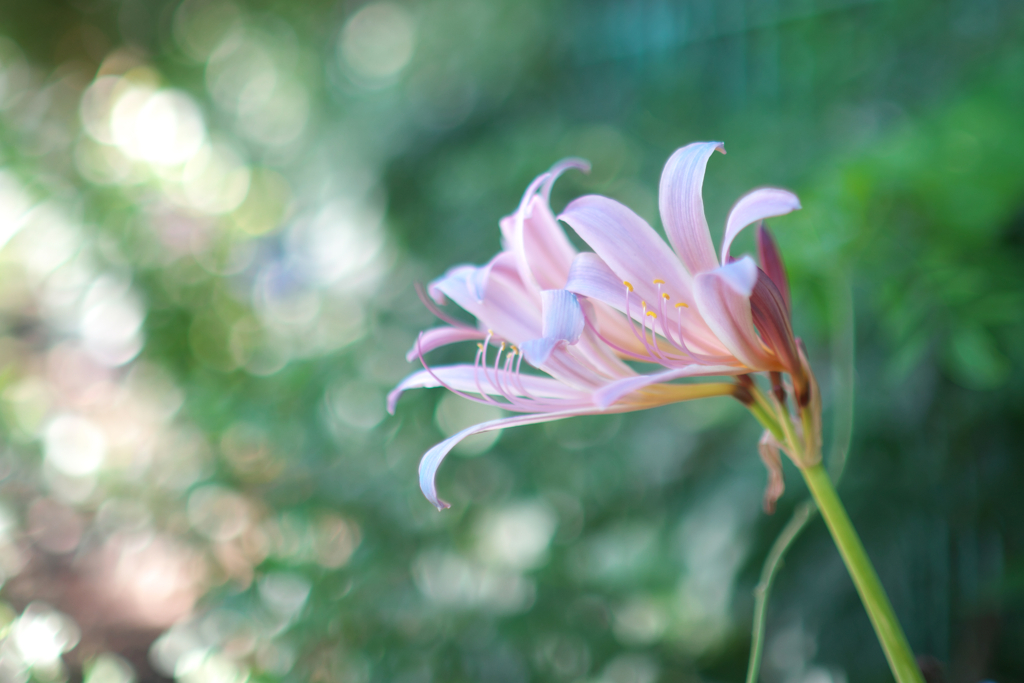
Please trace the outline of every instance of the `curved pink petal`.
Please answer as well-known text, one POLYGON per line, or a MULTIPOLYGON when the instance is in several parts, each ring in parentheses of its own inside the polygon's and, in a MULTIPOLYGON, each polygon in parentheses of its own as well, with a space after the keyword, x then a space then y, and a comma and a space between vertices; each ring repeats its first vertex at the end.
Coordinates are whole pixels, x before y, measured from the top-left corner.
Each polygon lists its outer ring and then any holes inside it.
POLYGON ((701 315, 724 346, 738 359, 751 370, 777 370, 781 369, 760 341, 754 327, 749 297, 757 281, 757 268, 752 259, 745 257, 739 260, 699 275, 695 280, 695 298, 701 315))
POLYGON ((638 319, 643 315, 640 296, 635 290, 629 291, 623 282, 597 254, 590 252, 584 252, 577 255, 570 270, 565 289, 576 294, 600 301, 620 311, 624 311, 628 296, 631 314, 638 319))
POLYGON ((741 197, 731 209, 727 219, 721 254, 721 262, 724 266, 728 262, 730 247, 735 237, 747 226, 763 219, 784 215, 801 208, 799 200, 792 192, 777 188, 761 188, 752 191, 741 197))
POLYGON ((659 292, 655 280, 664 281, 661 291, 669 293, 672 302, 692 303, 691 278, 671 249, 646 222, 627 207, 611 199, 596 195, 590 195, 572 201, 559 218, 569 224, 622 281, 629 282, 641 299, 654 306, 658 300, 659 292))
POLYGON ((539 293, 530 293, 522 282, 513 255, 507 252, 501 252, 485 266, 478 268, 471 266, 459 266, 450 270, 446 275, 430 284, 429 290, 434 300, 443 301, 442 293, 479 320, 482 327, 493 330, 497 336, 516 344, 541 336, 541 317, 539 293), (478 285, 483 278, 483 286, 478 285))
POLYGON ((585 160, 569 158, 556 163, 549 171, 535 179, 528 188, 516 212, 502 219, 499 223, 507 249, 514 253, 524 283, 537 289, 561 289, 576 251, 553 214, 548 203, 552 186, 561 174, 573 167, 587 173, 591 166, 585 160))
POLYGON ((586 159, 570 157, 557 162, 549 169, 548 176, 541 186, 540 194, 546 202, 550 202, 550 195, 554 182, 566 171, 573 168, 579 170, 585 174, 589 174, 591 169, 591 164, 586 159))
POLYGON ((467 428, 437 444, 425 453, 419 465, 420 488, 427 499, 439 510, 447 509, 451 505, 439 498, 436 489, 436 473, 447 454, 460 442, 471 435, 510 427, 541 423, 582 415, 602 412, 592 407, 588 408, 547 413, 516 416, 489 421, 467 428))
POLYGON ((695 275, 714 269, 718 263, 705 216, 702 195, 702 187, 707 161, 716 150, 725 154, 724 144, 720 142, 701 142, 688 145, 678 150, 670 157, 663 170, 659 188, 659 208, 665 232, 676 253, 691 275, 695 275))
POLYGON ((406 360, 411 362, 419 356, 446 345, 471 340, 482 340, 486 334, 477 329, 466 326, 442 326, 423 331, 417 341, 406 355, 406 360))
POLYGON ((522 347, 526 360, 536 367, 542 366, 546 361, 555 347, 576 344, 584 328, 585 320, 576 295, 566 290, 545 290, 541 292, 543 317, 541 338, 525 342, 522 347))
POLYGON ((563 345, 554 347, 540 369, 566 385, 580 391, 590 391, 605 384, 609 379, 606 375, 599 371, 577 353, 576 347, 567 347, 563 345))
POLYGON ((417 371, 406 377, 387 395, 387 410, 393 414, 398 400, 405 391, 412 389, 446 387, 460 392, 477 394, 482 390, 487 396, 503 396, 507 394, 516 396, 562 400, 590 405, 589 391, 576 389, 556 379, 512 372, 490 368, 486 372, 478 366, 467 364, 447 365, 417 371), (501 386, 495 387, 494 380, 501 386))

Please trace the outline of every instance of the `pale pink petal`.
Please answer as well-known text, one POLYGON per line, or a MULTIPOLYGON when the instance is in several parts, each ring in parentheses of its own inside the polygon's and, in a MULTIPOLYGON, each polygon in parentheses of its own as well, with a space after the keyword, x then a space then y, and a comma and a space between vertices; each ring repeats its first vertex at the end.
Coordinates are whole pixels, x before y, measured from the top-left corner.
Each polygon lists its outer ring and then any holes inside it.
POLYGON ((485 371, 478 366, 466 364, 433 367, 415 372, 406 377, 387 395, 387 410, 393 414, 398 400, 404 392, 411 389, 445 387, 459 392, 477 394, 482 390, 486 395, 498 397, 508 394, 513 396, 563 400, 590 404, 589 391, 575 389, 558 380, 547 377, 489 369, 485 371), (492 380, 501 386, 495 387, 492 380))
POLYGON ((631 293, 623 282, 597 254, 590 252, 584 252, 577 255, 573 262, 565 287, 569 291, 604 303, 620 311, 624 311, 628 296, 631 312, 636 318, 643 315, 640 296, 634 289, 631 293))
MULTIPOLYGON (((630 315, 633 320, 640 321, 644 318, 643 300, 636 291, 629 292, 621 280, 595 253, 583 252, 576 256, 565 289, 601 303, 606 306, 598 311, 597 319, 591 321, 605 338, 621 348, 645 355, 646 351, 639 343, 634 332, 630 330, 625 318, 617 319, 607 306, 624 313, 628 295, 630 315)), ((694 345, 691 350, 714 356, 722 355, 726 350, 701 318, 695 307, 691 306, 683 311, 686 342, 694 345)), ((670 299, 667 306, 674 310, 676 302, 670 299)), ((658 301, 655 292, 651 299, 658 301)))
POLYGON ((585 319, 589 319, 596 328, 592 329, 585 328, 578 343, 571 348, 571 354, 581 357, 581 362, 592 368, 598 373, 610 379, 630 377, 636 374, 617 354, 613 348, 597 334, 597 330, 603 328, 611 328, 611 334, 604 335, 611 343, 628 350, 636 349, 635 353, 641 353, 643 349, 635 336, 629 333, 622 315, 603 304, 583 298, 580 302, 585 319), (625 342, 619 344, 620 339, 625 342))
MULTIPOLYGON (((598 195, 590 195, 572 201, 559 218, 569 224, 608 266, 620 280, 629 282, 641 299, 656 307, 659 294, 655 280, 665 281, 661 291, 669 293, 672 302, 692 303, 691 278, 670 248, 645 221, 621 203, 598 195)), ((614 301, 607 302, 615 306, 614 301)))
POLYGON ((541 317, 539 292, 535 294, 528 291, 520 278, 513 255, 507 252, 501 252, 484 267, 461 266, 451 269, 446 275, 430 284, 430 295, 439 302, 443 301, 442 293, 477 318, 483 328, 493 330, 498 337, 516 344, 541 336, 540 322, 541 317), (485 277, 483 286, 479 287, 478 282, 485 277), (478 294, 484 295, 478 300, 478 294))
POLYGON ((449 297, 464 308, 466 307, 460 301, 468 305, 470 301, 478 303, 482 297, 475 286, 476 274, 480 267, 466 264, 461 264, 450 268, 444 275, 428 284, 427 290, 431 298, 439 305, 444 305, 449 297))
POLYGON ((406 360, 411 362, 419 356, 446 345, 471 340, 479 340, 485 338, 485 333, 477 329, 466 326, 443 326, 426 330, 422 332, 418 340, 406 354, 406 360))
POLYGON ((676 151, 670 158, 663 169, 659 190, 659 204, 662 221, 667 237, 687 270, 693 275, 714 269, 718 263, 705 216, 702 197, 702 187, 707 161, 716 150, 725 153, 724 143, 719 142, 701 142, 688 145, 676 151))
POLYGON ((552 186, 561 174, 573 167, 588 173, 591 167, 585 160, 569 158, 557 163, 546 173, 538 177, 528 188, 516 212, 499 221, 506 248, 514 254, 524 283, 537 290, 562 288, 576 250, 569 241, 563 229, 554 216, 548 203, 552 186))
POLYGON ((581 159, 569 158, 556 163, 549 172, 538 194, 530 203, 525 214, 522 229, 523 245, 530 271, 542 289, 563 289, 573 259, 577 252, 566 235, 564 230, 555 217, 549 205, 551 190, 555 181, 568 169, 576 169, 589 174, 591 164, 581 159))
POLYGON ((757 279, 757 267, 748 256, 740 260, 699 275, 695 280, 695 297, 700 314, 724 346, 745 365, 753 370, 774 370, 781 369, 760 341, 754 327, 749 298, 757 279))
POLYGON ((542 337, 522 343, 522 349, 527 361, 536 367, 541 367, 546 361, 555 347, 576 344, 584 328, 585 321, 576 295, 566 290, 545 290, 541 293, 542 299, 542 337))
POLYGON ((601 411, 593 408, 517 416, 489 421, 470 427, 439 443, 426 452, 419 465, 420 488, 427 499, 440 511, 451 506, 450 504, 440 499, 436 490, 436 473, 446 455, 461 441, 471 435, 505 428, 547 422, 575 416, 593 414, 601 411))
POLYGON ((730 247, 734 239, 745 227, 763 219, 787 214, 802 207, 796 195, 789 191, 777 188, 761 188, 750 192, 739 199, 730 211, 727 220, 721 253, 721 261, 723 265, 728 263, 730 247))
POLYGON ((531 275, 541 289, 557 289, 563 287, 573 258, 576 252, 561 226, 556 219, 546 201, 542 197, 538 196, 533 198, 528 209, 529 213, 523 220, 521 235, 526 262, 531 275))
POLYGON ((668 382, 680 378, 700 376, 731 375, 744 373, 748 369, 740 367, 725 365, 712 365, 694 364, 683 367, 649 374, 641 375, 612 382, 594 392, 594 400, 597 406, 603 409, 609 407, 624 396, 648 386, 668 382))
POLYGON ((542 309, 543 313, 542 332, 544 337, 555 337, 573 344, 577 342, 584 327, 584 321, 578 298, 571 292, 559 289, 542 291, 542 309))
POLYGON ((539 368, 566 385, 582 391, 588 391, 604 385, 610 378, 598 371, 590 364, 585 362, 577 355, 575 347, 566 347, 554 346, 545 363, 539 368))
POLYGON ((550 195, 554 182, 566 171, 573 168, 579 170, 585 174, 589 174, 591 169, 591 164, 587 160, 580 158, 566 158, 554 164, 550 170, 540 190, 540 194, 546 202, 550 202, 550 195))
POLYGON ((750 297, 758 280, 758 269, 756 264, 750 257, 747 256, 715 269, 716 274, 736 293, 744 297, 750 297))

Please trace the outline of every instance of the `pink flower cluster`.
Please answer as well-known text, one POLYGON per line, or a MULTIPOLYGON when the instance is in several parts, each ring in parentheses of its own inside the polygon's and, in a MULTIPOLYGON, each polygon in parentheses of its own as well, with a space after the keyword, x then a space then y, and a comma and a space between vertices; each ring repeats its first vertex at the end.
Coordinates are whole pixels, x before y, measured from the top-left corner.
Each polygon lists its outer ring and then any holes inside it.
POLYGON ((428 305, 449 324, 422 332, 407 359, 419 359, 424 367, 401 382, 387 398, 391 413, 405 389, 443 386, 461 396, 520 414, 472 426, 432 447, 420 462, 420 485, 426 497, 440 510, 449 506, 436 495, 435 474, 442 460, 459 441, 474 433, 588 414, 632 411, 702 397, 733 394, 744 399, 744 384, 730 381, 673 382, 681 378, 742 376, 754 372, 789 373, 798 406, 808 402, 811 378, 791 330, 788 283, 778 251, 762 223, 758 230, 759 267, 751 256, 731 257, 731 242, 745 227, 801 208, 798 198, 786 189, 758 188, 739 198, 728 215, 720 253, 716 253, 704 213, 702 188, 706 164, 716 150, 726 153, 721 142, 701 142, 678 149, 664 166, 659 189, 659 206, 668 244, 633 210, 607 197, 592 194, 572 201, 556 219, 548 202, 553 183, 566 169, 590 170, 585 161, 570 159, 557 164, 530 184, 516 212, 500 220, 502 250, 484 266, 458 265, 428 286, 429 297, 439 305, 449 299, 477 318, 477 327, 452 321, 428 300, 428 305), (474 340, 478 342, 474 363, 429 367, 423 356, 442 345, 474 340), (566 223, 593 251, 577 252, 558 221, 566 223), (625 360, 652 364, 653 371, 639 374, 625 360))

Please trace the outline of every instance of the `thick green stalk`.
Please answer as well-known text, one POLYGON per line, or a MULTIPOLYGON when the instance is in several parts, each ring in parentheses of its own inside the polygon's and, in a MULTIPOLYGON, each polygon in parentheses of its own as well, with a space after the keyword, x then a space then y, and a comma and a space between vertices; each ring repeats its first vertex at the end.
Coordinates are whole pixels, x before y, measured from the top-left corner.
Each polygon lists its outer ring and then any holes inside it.
POLYGON ((845 563, 868 614, 897 683, 924 683, 924 680, 887 596, 856 532, 825 470, 820 463, 800 469, 845 563))

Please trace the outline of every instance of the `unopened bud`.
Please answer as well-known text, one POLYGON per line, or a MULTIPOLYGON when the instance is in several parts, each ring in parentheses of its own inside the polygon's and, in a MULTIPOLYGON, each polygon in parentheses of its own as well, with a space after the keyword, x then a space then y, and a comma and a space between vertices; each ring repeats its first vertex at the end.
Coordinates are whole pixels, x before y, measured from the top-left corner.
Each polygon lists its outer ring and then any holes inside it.
POLYGON ((755 403, 752 391, 753 383, 747 375, 741 375, 737 377, 739 382, 734 386, 732 395, 744 405, 749 407, 755 403))
POLYGON ((773 394, 780 404, 785 405, 787 396, 786 391, 783 385, 781 373, 772 371, 774 372, 770 372, 770 378, 773 390, 773 394))

